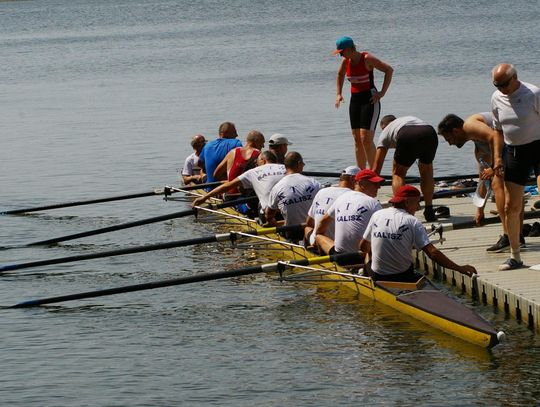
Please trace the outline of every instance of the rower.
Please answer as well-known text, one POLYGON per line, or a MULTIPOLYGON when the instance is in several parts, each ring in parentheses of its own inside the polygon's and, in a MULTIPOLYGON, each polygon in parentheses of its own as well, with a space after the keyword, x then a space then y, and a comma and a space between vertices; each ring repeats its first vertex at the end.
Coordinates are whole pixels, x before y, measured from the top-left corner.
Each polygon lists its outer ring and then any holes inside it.
POLYGON ((279 133, 274 133, 270 138, 268 144, 271 151, 276 155, 277 159, 277 163, 284 164, 284 158, 288 150, 288 145, 291 145, 292 143, 288 141, 287 137, 286 137, 279 133))
POLYGON ((373 169, 380 174, 388 149, 395 148, 392 172, 392 188, 394 194, 405 182, 405 177, 412 164, 417 160, 420 177, 420 183, 424 198, 425 207, 424 214, 426 221, 431 222, 437 220, 432 204, 434 190, 433 163, 438 144, 438 137, 434 128, 419 118, 412 116, 406 116, 398 118, 392 115, 382 117, 380 124, 382 131, 378 140, 375 161, 373 169))
MULTIPOLYGON (((268 205, 265 210, 266 220, 266 226, 273 226, 277 225, 276 216, 279 211, 283 217, 285 225, 290 225, 299 224, 305 221, 312 202, 315 196, 321 187, 319 183, 314 179, 301 174, 305 165, 302 156, 297 152, 290 152, 285 155, 284 163, 287 174, 271 189, 268 205)), ((299 233, 295 233, 288 236, 290 240, 298 241, 303 239, 303 229, 299 233)))
MULTIPOLYGON (((252 130, 247 134, 246 139, 245 146, 235 148, 227 153, 227 154, 214 171, 213 176, 216 179, 222 179, 226 178, 229 181, 233 180, 248 169, 254 168, 256 165, 256 160, 261 150, 264 146, 265 139, 262 133, 257 130, 252 130)), ((228 193, 239 193, 238 189, 234 188, 228 193)))
POLYGON ((357 252, 359 249, 359 244, 370 219, 373 213, 382 208, 382 206, 376 198, 378 191, 384 179, 372 170, 365 169, 358 172, 355 177, 355 181, 354 190, 346 192, 337 198, 334 202, 328 209, 326 214, 322 218, 316 231, 316 245, 325 253, 344 253, 357 252), (334 223, 335 231, 335 241, 327 233, 331 223, 334 223))
POLYGON ((413 248, 424 251, 428 257, 444 268, 455 270, 470 277, 477 272, 472 265, 457 265, 431 244, 426 230, 422 224, 414 215, 420 206, 420 191, 415 187, 408 185, 404 185, 397 190, 389 201, 394 206, 375 212, 370 220, 360 245, 362 252, 371 256, 371 267, 366 267, 368 274, 375 280, 410 282, 418 281, 423 276, 415 272, 412 253, 413 248))
POLYGON ((193 136, 191 142, 191 147, 193 148, 194 152, 186 158, 181 174, 183 179, 184 185, 194 184, 198 184, 202 183, 206 179, 206 175, 199 166, 199 157, 202 150, 206 143, 205 137, 201 134, 196 134, 198 135, 193 136))
POLYGON ((224 122, 219 127, 219 135, 217 139, 207 143, 202 150, 199 157, 200 165, 204 168, 207 175, 207 182, 212 182, 216 181, 213 175, 216 168, 227 154, 231 150, 237 147, 242 147, 242 143, 235 138, 238 136, 234 123, 228 122, 224 122))
POLYGON ((247 189, 253 189, 259 200, 259 204, 262 210, 267 207, 269 199, 270 191, 275 184, 285 176, 285 165, 276 163, 276 156, 270 151, 262 151, 257 158, 257 164, 258 166, 245 172, 234 179, 223 184, 207 193, 203 196, 193 200, 192 207, 199 206, 210 198, 223 193, 232 188, 241 186, 247 189))
MULTIPOLYGON (((349 166, 343 170, 340 176, 338 185, 321 189, 316 195, 311 206, 306 219, 306 226, 304 231, 305 241, 309 246, 313 246, 315 243, 315 235, 314 231, 317 229, 321 219, 326 213, 328 209, 337 197, 354 188, 354 177, 361 170, 355 166, 349 166)), ((334 237, 334 226, 331 222, 326 232, 327 236, 333 239, 334 237)))

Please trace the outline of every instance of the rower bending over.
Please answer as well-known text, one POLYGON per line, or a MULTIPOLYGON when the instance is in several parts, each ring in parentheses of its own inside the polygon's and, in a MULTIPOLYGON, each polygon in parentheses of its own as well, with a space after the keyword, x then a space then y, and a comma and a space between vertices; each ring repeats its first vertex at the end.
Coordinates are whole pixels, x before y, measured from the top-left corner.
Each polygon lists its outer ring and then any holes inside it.
POLYGON ((374 168, 375 172, 380 174, 388 149, 395 148, 392 171, 392 188, 394 194, 400 186, 404 185, 408 170, 417 159, 420 176, 420 184, 424 198, 425 207, 424 214, 426 221, 431 222, 437 219, 433 209, 432 202, 434 190, 433 163, 438 144, 437 134, 434 128, 425 122, 413 116, 406 116, 398 118, 392 115, 382 117, 380 125, 382 130, 378 140, 374 168))
MULTIPOLYGON (((302 156, 297 152, 290 152, 285 155, 284 163, 286 170, 286 175, 271 189, 268 206, 265 211, 266 218, 266 222, 265 226, 274 226, 277 224, 276 217, 279 209, 285 221, 285 225, 290 225, 299 224, 305 221, 312 202, 315 196, 321 187, 318 181, 301 174, 305 165, 302 156)), ((300 231, 299 236, 288 236, 292 240, 302 240, 304 231, 300 231)))
POLYGON ((200 205, 210 198, 223 193, 234 187, 242 186, 247 189, 252 188, 258 197, 261 210, 264 210, 268 204, 270 192, 273 186, 285 176, 285 166, 281 164, 277 164, 275 154, 270 151, 262 151, 257 158, 257 163, 258 167, 251 169, 240 175, 231 181, 227 182, 212 190, 203 196, 194 200, 192 204, 193 207, 200 205))
MULTIPOLYGON (((484 180, 491 179, 491 186, 494 193, 497 210, 503 229, 503 234, 495 244, 486 249, 488 252, 497 253, 508 249, 510 245, 506 227, 504 182, 503 173, 503 149, 504 145, 503 138, 494 128, 492 112, 483 112, 468 117, 465 121, 454 114, 447 114, 438 125, 438 133, 443 136, 449 145, 454 145, 458 148, 462 148, 467 141, 472 140, 475 146, 474 152, 479 168, 479 179, 484 180), (490 168, 485 168, 486 164, 490 168)), ((484 207, 479 207, 476 212, 475 219, 478 226, 482 224, 484 217, 484 207)), ((520 234, 520 245, 525 245, 525 240, 523 234, 520 234)), ((520 231, 523 225, 523 211, 520 218, 520 231)), ((483 194, 487 193, 484 187, 483 194)))
MULTIPOLYGON (((317 193, 309 210, 306 220, 306 226, 304 232, 304 238, 306 245, 313 246, 315 243, 315 233, 320 223, 320 221, 326 213, 328 209, 337 198, 344 193, 349 191, 354 188, 354 177, 361 170, 355 166, 349 166, 343 170, 340 176, 338 185, 324 188, 317 193)), ((332 239, 334 239, 334 225, 331 221, 326 231, 326 235, 332 239)))
POLYGON ((381 209, 381 205, 376 198, 378 191, 384 179, 371 170, 365 169, 356 174, 354 190, 345 193, 338 197, 328 210, 321 220, 316 232, 316 244, 321 250, 327 254, 335 252, 340 253, 357 252, 359 249, 359 244, 370 219, 375 212, 381 209), (334 223, 335 231, 335 241, 328 236, 327 231, 331 223, 334 223))
POLYGON ((455 270, 468 276, 476 275, 476 269, 470 265, 458 265, 447 257, 430 243, 428 235, 423 225, 413 214, 419 209, 420 191, 411 185, 404 185, 398 189, 390 200, 393 206, 379 211, 372 216, 359 247, 366 254, 371 253, 371 270, 367 270, 374 280, 409 282, 415 282, 423 276, 415 272, 412 254, 412 249, 423 250, 428 257, 444 268, 455 270))

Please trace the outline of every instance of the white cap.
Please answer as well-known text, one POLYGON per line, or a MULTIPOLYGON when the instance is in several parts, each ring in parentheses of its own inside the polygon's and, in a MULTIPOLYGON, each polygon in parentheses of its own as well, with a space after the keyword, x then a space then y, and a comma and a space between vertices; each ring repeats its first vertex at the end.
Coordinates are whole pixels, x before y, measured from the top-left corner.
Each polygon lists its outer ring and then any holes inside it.
POLYGON ((355 176, 360 170, 360 168, 356 166, 347 166, 342 172, 342 174, 346 175, 355 176))
POLYGON ((279 133, 274 133, 270 138, 268 142, 269 146, 280 145, 284 144, 289 145, 293 144, 287 140, 289 139, 286 138, 286 137, 279 133))

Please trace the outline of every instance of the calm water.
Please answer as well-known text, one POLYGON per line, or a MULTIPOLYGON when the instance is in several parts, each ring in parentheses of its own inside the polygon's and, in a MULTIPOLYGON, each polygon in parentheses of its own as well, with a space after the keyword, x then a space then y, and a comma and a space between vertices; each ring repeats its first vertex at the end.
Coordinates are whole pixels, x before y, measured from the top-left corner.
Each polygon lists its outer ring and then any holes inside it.
MULTIPOLYGON (((0 118, 0 210, 154 189, 177 181, 176 171, 190 151, 189 138, 199 132, 213 139, 220 121, 235 121, 241 137, 254 127, 267 135, 282 131, 304 156, 309 170, 338 170, 352 163, 354 157, 346 109, 334 110, 334 78, 339 61, 329 55, 338 36, 350 35, 363 47, 395 67, 395 79, 383 102, 383 114, 416 115, 435 125, 448 112, 466 115, 489 109, 491 67, 502 61, 514 62, 522 80, 540 84, 537 44, 538 1, 479 1, 466 4, 448 1, 357 2, 167 1, 50 1, 0 1, 0 100, 2 111, 0 118)), ((478 306, 478 311, 508 333, 509 341, 489 352, 465 345, 369 301, 311 287, 282 284, 264 275, 234 280, 141 292, 35 309, 2 311, 0 404, 12 406, 98 406, 243 405, 534 405, 540 396, 539 341, 529 330, 486 307, 478 306)), ((8 305, 27 299, 165 279, 252 262, 246 253, 223 246, 210 245, 39 268, 2 277, 1 305, 8 305)), ((0 218, 0 246, 11 246, 184 209, 188 204, 167 202, 157 197, 0 218)), ((63 256, 209 234, 213 227, 182 219, 79 240, 53 248, 15 248, 0 251, 0 264, 63 256)), ((457 152, 441 142, 435 164, 437 175, 474 172, 470 145, 457 152)))

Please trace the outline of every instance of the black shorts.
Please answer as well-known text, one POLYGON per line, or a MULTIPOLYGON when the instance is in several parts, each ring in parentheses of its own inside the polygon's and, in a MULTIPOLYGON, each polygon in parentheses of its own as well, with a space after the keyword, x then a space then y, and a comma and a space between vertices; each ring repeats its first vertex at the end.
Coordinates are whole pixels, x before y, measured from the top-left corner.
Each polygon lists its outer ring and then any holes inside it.
POLYGON ((397 135, 396 150, 394 155, 394 159, 398 164, 409 167, 418 159, 422 164, 431 164, 434 159, 438 145, 438 138, 435 129, 429 125, 406 125, 400 129, 397 135))
POLYGON ((535 176, 540 175, 540 140, 535 141, 524 145, 515 146, 507 145, 505 147, 504 164, 504 180, 521 185, 526 185, 531 169, 534 171, 535 176))
POLYGON ((349 108, 349 113, 351 128, 354 129, 365 129, 375 131, 380 113, 380 102, 374 103, 376 104, 371 103, 372 91, 368 90, 360 93, 352 93, 349 108))
POLYGON ((375 281, 386 281, 405 282, 409 282, 413 283, 417 281, 424 276, 414 270, 413 264, 405 271, 397 274, 384 275, 376 273, 371 270, 371 278, 375 281))

